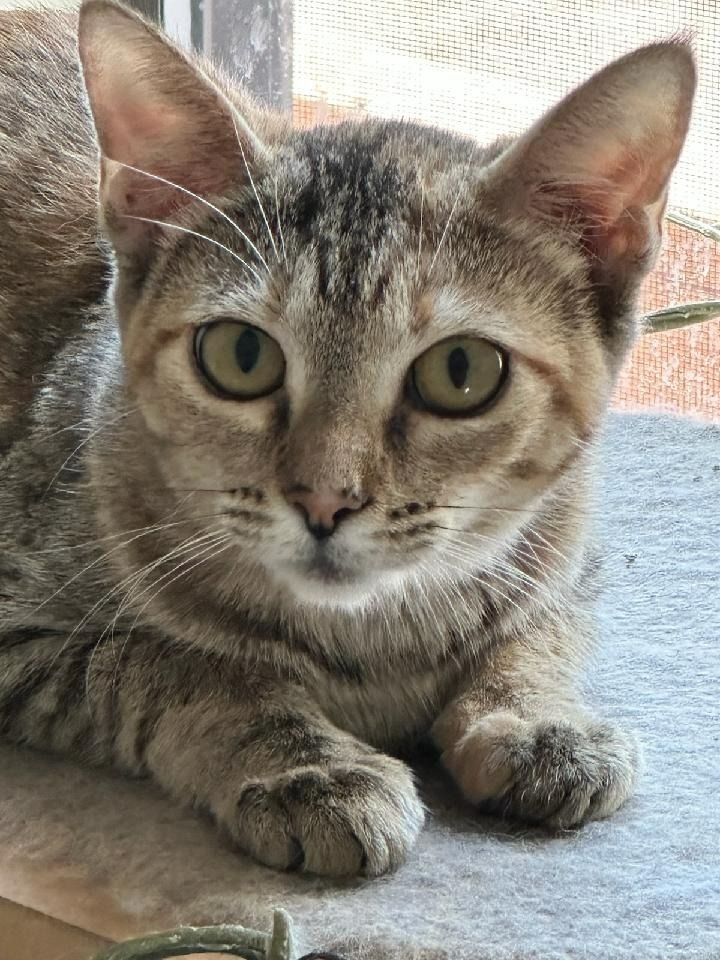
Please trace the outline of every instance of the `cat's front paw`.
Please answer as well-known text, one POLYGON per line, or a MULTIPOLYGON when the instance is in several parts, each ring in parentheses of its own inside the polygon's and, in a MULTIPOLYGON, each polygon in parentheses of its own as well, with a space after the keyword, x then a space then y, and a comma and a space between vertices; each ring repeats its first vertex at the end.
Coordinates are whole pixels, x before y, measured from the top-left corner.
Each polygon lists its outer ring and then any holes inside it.
POLYGON ((401 762, 383 755, 371 755, 356 761, 325 766, 300 767, 279 775, 247 783, 243 786, 235 809, 231 832, 239 846, 266 865, 282 869, 299 869, 316 874, 336 876, 362 874, 376 876, 392 871, 404 861, 422 826, 424 813, 409 769, 401 762))
POLYGON ((478 721, 455 746, 445 751, 443 760, 468 800, 503 813, 560 828, 576 826, 588 820, 609 816, 623 804, 633 792, 639 765, 639 750, 635 738, 610 722, 579 722, 564 720, 525 720, 511 713, 498 711, 487 715, 478 721))

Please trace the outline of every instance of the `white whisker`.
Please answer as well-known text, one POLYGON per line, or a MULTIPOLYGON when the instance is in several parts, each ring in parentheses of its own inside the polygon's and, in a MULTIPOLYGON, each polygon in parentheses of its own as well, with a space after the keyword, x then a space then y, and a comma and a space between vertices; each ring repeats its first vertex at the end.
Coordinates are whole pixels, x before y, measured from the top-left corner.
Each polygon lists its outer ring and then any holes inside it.
POLYGON ((51 439, 65 432, 70 432, 86 425, 89 427, 95 423, 92 417, 86 417, 77 422, 58 429, 50 433, 45 435, 44 439, 51 439))
MULTIPOLYGON (((182 561, 161 577, 156 580, 138 595, 134 594, 135 588, 149 572, 157 567, 158 561, 154 562, 152 566, 146 566, 130 585, 128 590, 119 605, 112 619, 104 629, 100 636, 91 656, 88 668, 96 651, 101 643, 107 638, 113 648, 115 631, 119 619, 128 607, 135 604, 138 599, 159 583, 171 576, 186 564, 211 551, 221 544, 227 544, 228 538, 227 533, 215 531, 192 539, 192 542, 186 543, 182 550, 174 551, 175 555, 179 555, 202 545, 203 549, 182 561)), ((143 606, 138 612, 128 630, 119 656, 116 661, 116 668, 123 651, 134 630, 141 615, 149 604, 162 590, 158 590, 143 606)), ((166 554, 160 559, 160 563, 170 559, 172 552, 166 554)), ((114 671, 112 687, 116 677, 114 671)))
POLYGON ((66 458, 51 479, 47 487, 43 493, 42 498, 46 497, 55 482, 72 460, 86 444, 106 428, 112 426, 136 412, 136 408, 121 414, 112 420, 103 423, 84 438, 66 458))
POLYGON ((468 172, 471 164, 474 158, 477 147, 475 144, 466 165, 464 173, 460 181, 457 192, 446 223, 442 233, 436 250, 429 267, 428 272, 429 276, 440 253, 445 241, 450 226, 461 196, 463 189, 466 185, 468 172))
POLYGON ((423 220, 425 193, 424 184, 421 180, 421 192, 420 215, 419 221, 418 244, 416 263, 416 274, 415 279, 416 285, 419 281, 422 250, 423 232, 423 220))
POLYGON ((239 131, 234 116, 233 123, 239 148, 241 153, 246 172, 253 190, 259 209, 267 230, 270 241, 278 263, 280 263, 279 253, 264 209, 248 164, 239 131))
POLYGON ((203 197, 176 183, 160 176, 119 161, 113 161, 128 169, 169 186, 196 200, 217 214, 230 225, 233 229, 249 246, 270 274, 270 269, 261 252, 249 236, 242 230, 238 224, 221 209, 203 197))
POLYGON ((191 565, 181 569, 188 561, 175 567, 174 571, 175 575, 163 585, 161 589, 148 599, 136 616, 131 626, 130 633, 134 630, 140 616, 147 607, 159 594, 182 576, 186 575, 199 566, 219 556, 232 546, 232 542, 227 535, 221 538, 213 540, 207 547, 195 554, 190 560, 195 561, 191 565))
MULTIPOLYGON (((572 608, 564 595, 550 589, 549 585, 515 566, 502 556, 497 556, 488 561, 489 569, 500 577, 502 582, 536 604, 548 614, 553 615, 560 611, 568 611, 572 608)), ((467 541, 455 536, 452 541, 444 543, 444 551, 465 563, 479 563, 479 558, 467 541)), ((494 543, 494 538, 471 532, 470 536, 494 543)), ((558 573, 554 570, 550 570, 554 574, 558 573)))
MULTIPOLYGON (((112 554, 123 549, 136 541, 153 533, 161 532, 187 522, 193 522, 200 518, 195 517, 182 521, 176 521, 169 523, 160 523, 115 535, 111 535, 114 539, 127 533, 134 533, 136 534, 102 554, 71 577, 50 595, 25 614, 20 623, 26 622, 29 617, 33 616, 54 599, 66 590, 69 586, 98 565, 110 558, 112 554)), ((218 516, 218 514, 209 514, 205 518, 218 516)), ((102 542, 96 540, 92 545, 102 542)))
POLYGON ((567 556, 564 554, 552 544, 531 524, 528 527, 530 534, 538 539, 540 543, 557 556, 564 562, 568 560, 567 556))
POLYGON ((218 247, 226 252, 254 274, 258 281, 262 283, 263 279, 254 267, 224 244, 199 232, 174 224, 150 218, 131 215, 122 215, 126 219, 130 219, 148 223, 174 230, 202 239, 218 247))
MULTIPOLYGON (((129 606, 134 605, 144 596, 156 586, 164 581, 184 565, 209 552, 222 543, 227 543, 229 539, 228 534, 223 531, 215 531, 213 535, 207 535, 203 538, 199 538, 185 549, 201 546, 202 549, 177 565, 172 569, 159 577, 137 594, 130 593, 123 602, 116 618, 129 606)), ((132 632, 141 614, 157 593, 147 601, 136 615, 129 631, 132 632)))
POLYGON ((155 524, 129 529, 77 544, 73 543, 33 551, 32 556, 39 556, 58 553, 63 554, 83 549, 90 549, 111 540, 116 540, 122 537, 145 531, 150 533, 187 523, 216 518, 224 515, 222 511, 217 513, 199 514, 180 520, 164 523, 165 519, 174 515, 192 494, 188 494, 181 503, 176 506, 159 521, 155 524))
POLYGON ((63 643, 53 659, 53 665, 68 645, 91 618, 96 611, 104 606, 115 594, 124 589, 127 584, 149 572, 167 559, 183 549, 186 545, 195 538, 191 537, 160 558, 147 564, 138 571, 134 571, 123 579, 103 595, 86 613, 75 626, 63 643))
POLYGON ((464 626, 459 612, 467 616, 470 612, 467 599, 460 593, 452 578, 443 579, 439 574, 443 574, 448 568, 441 556, 434 558, 440 565, 440 571, 435 567, 431 567, 424 563, 420 564, 421 568, 428 576, 432 584, 432 590, 439 592, 445 605, 445 617, 455 621, 458 630, 462 631, 464 626), (452 591, 455 601, 448 591, 452 591))
MULTIPOLYGON (((182 576, 186 575, 198 566, 211 560, 220 555, 232 545, 226 536, 213 542, 206 550, 202 551, 204 555, 198 560, 201 554, 197 553, 187 560, 173 568, 166 576, 176 575, 150 597, 137 614, 125 637, 119 653, 115 660, 115 666, 111 683, 111 690, 115 689, 117 677, 117 670, 122 658, 124 651, 132 636, 139 618, 148 605, 165 589, 182 576), (193 561, 197 561, 190 566, 178 573, 183 564, 193 561), (220 549, 212 550, 220 545, 220 549)), ((89 660, 86 675, 86 696, 89 702, 89 689, 88 684, 92 659, 109 628, 105 628, 89 660)), ((114 630, 118 615, 117 615, 109 626, 111 631, 109 641, 113 645, 114 630)))
POLYGON ((273 177, 277 226, 280 239, 283 256, 283 260, 286 266, 287 264, 287 253, 280 215, 280 212, 278 198, 278 186, 277 179, 273 177))
MULTIPOLYGON (((194 548, 198 541, 207 538, 209 534, 188 538, 184 543, 170 551, 158 559, 147 564, 143 567, 126 577, 102 597, 76 626, 63 643, 60 649, 53 659, 53 664, 72 641, 79 631, 95 610, 103 606, 117 593, 129 583, 129 592, 152 570, 172 556, 194 548)), ((110 643, 114 643, 114 628, 119 615, 119 610, 113 619, 101 633, 91 652, 86 669, 86 694, 89 703, 89 694, 88 683, 94 658, 110 631, 110 643)), ((127 592, 121 606, 128 596, 127 592)))
MULTIPOLYGON (((524 619, 528 619, 528 612, 518 605, 515 601, 496 586, 476 573, 472 573, 468 570, 461 570, 458 568, 453 568, 446 564, 446 569, 452 569, 455 574, 459 574, 463 577, 478 583, 485 588, 497 594, 508 603, 515 607, 524 619)), ((454 559, 466 559, 459 556, 454 559)), ((452 552, 448 552, 452 557, 452 552)))

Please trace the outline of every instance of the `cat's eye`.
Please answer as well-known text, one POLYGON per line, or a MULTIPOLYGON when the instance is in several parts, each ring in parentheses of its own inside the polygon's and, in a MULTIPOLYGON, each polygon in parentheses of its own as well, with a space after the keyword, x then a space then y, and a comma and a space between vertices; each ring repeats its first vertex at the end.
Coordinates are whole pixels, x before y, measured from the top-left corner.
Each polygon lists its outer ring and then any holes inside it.
POLYGON ((411 369, 412 387, 422 406, 433 413, 452 416, 471 416, 484 410, 499 393, 507 375, 507 356, 497 345, 485 339, 468 337, 453 337, 435 344, 417 359, 411 369))
POLYGON ((277 342, 257 327, 235 321, 215 321, 199 327, 195 336, 194 346, 196 362, 201 372, 212 387, 222 394, 242 400, 256 399, 274 391, 282 385, 285 373, 285 358, 277 342))

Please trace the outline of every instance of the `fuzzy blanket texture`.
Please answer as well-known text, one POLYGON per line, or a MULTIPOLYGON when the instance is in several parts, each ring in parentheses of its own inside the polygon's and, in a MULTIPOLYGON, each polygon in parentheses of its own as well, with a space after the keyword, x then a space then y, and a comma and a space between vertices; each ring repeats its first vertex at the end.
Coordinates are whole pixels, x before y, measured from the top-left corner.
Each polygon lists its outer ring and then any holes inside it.
POLYGON ((591 696, 604 713, 636 728, 644 744, 646 770, 637 796, 615 817, 560 836, 479 816, 462 804, 444 775, 430 764, 418 768, 431 815, 409 862, 397 875, 378 881, 332 882, 269 871, 230 850, 208 824, 177 808, 149 786, 5 746, 0 747, 0 895, 14 886, 18 898, 52 911, 58 888, 63 889, 73 919, 111 937, 130 936, 182 923, 236 922, 268 931, 274 906, 283 906, 294 918, 299 951, 331 949, 354 960, 717 960, 720 953, 720 427, 666 416, 612 415, 605 437, 596 513, 606 553, 606 588, 602 603, 602 644, 589 678, 591 696))

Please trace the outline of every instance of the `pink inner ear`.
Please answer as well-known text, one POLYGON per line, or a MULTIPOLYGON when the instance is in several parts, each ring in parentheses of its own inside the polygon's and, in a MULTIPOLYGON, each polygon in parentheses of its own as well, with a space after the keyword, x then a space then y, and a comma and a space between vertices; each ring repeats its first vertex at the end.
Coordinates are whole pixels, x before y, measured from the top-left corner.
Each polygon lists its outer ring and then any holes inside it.
POLYGON ((641 153, 615 141, 601 146, 590 158, 572 157, 574 165, 581 161, 586 176, 551 179, 535 186, 533 204, 542 216, 574 224, 580 231, 582 247, 591 255, 599 257, 642 256, 656 243, 661 231, 662 209, 658 215, 657 207, 664 207, 665 185, 668 174, 665 157, 659 156, 655 167, 649 166, 648 157, 657 155, 658 151, 645 148, 641 153))
POLYGON ((541 184, 536 190, 534 205, 543 217, 574 225, 580 246, 593 261, 644 260, 655 252, 661 237, 666 196, 662 189, 653 202, 647 202, 648 186, 643 165, 630 159, 614 176, 613 181, 604 187, 592 187, 587 184, 551 183, 541 184))
POLYGON ((667 159, 655 150, 645 149, 642 154, 628 150, 623 152, 618 158, 615 165, 607 175, 610 182, 615 185, 615 203, 619 213, 631 207, 645 207, 655 203, 662 198, 669 174, 667 159), (651 164, 648 157, 655 156, 655 163, 651 164))
POLYGON ((189 130, 182 131, 182 121, 175 113, 152 104, 139 107, 136 99, 117 99, 110 108, 106 108, 106 116, 113 118, 104 132, 104 151, 108 158, 154 172, 155 161, 165 151, 171 149, 174 142, 181 142, 187 137, 189 130))
MULTIPOLYGON (((106 228, 116 248, 128 254, 146 255, 148 238, 158 233, 156 226, 141 220, 172 222, 182 209, 225 194, 236 183, 244 181, 245 171, 235 125, 235 115, 222 90, 160 36, 120 10, 104 4, 89 4, 82 9, 79 42, 85 82, 101 151, 101 197, 106 228)), ((246 140, 245 149, 249 162, 253 162, 256 142, 242 122, 246 140)))
MULTIPOLYGON (((211 192, 220 185, 221 178, 211 164, 193 153, 193 131, 189 119, 170 109, 162 109, 154 103, 138 105, 137 100, 126 96, 113 101, 113 109, 106 114, 112 120, 104 132, 104 152, 108 159, 165 179, 193 192, 211 192)), ((182 191, 136 171, 121 167, 112 175, 112 203, 116 213, 166 220, 173 212, 193 201, 182 191)))

